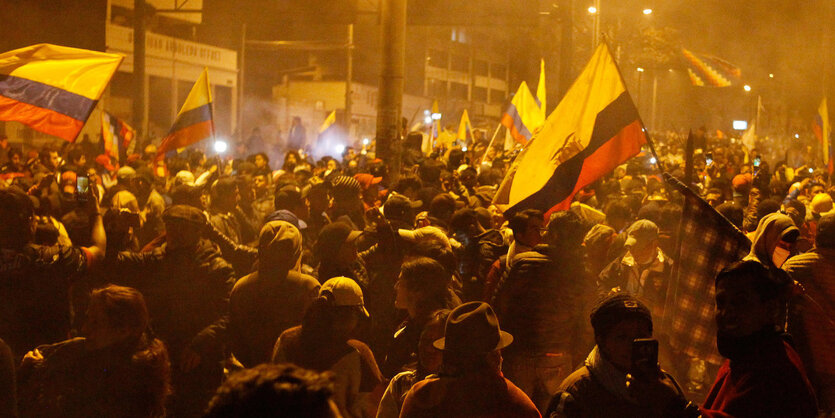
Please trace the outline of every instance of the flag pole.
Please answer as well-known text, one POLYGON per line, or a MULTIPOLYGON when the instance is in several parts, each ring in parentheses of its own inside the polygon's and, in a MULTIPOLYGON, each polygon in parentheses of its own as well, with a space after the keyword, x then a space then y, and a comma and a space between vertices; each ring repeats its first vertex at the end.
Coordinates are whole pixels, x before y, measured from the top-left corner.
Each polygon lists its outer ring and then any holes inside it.
MULTIPOLYGON (((646 127, 638 111, 638 120, 647 140, 647 144, 653 157, 655 158, 655 164, 656 168, 660 168, 660 161, 655 150, 654 145, 649 132, 646 127)), ((610 56, 612 56, 612 60, 625 91, 631 100, 633 100, 618 64, 613 55, 607 36, 604 33, 603 42, 608 51, 610 56)))
POLYGON ((487 148, 481 158, 480 164, 484 164, 484 159, 492 146, 497 135, 502 125, 499 122, 499 124, 495 130, 490 142, 489 143, 487 148))

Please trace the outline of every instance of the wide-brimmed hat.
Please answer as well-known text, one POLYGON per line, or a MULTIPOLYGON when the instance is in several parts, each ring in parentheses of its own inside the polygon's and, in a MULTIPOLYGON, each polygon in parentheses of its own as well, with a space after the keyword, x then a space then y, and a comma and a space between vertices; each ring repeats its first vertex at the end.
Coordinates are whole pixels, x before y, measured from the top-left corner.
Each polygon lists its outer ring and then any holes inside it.
POLYGON ((493 309, 489 304, 482 302, 470 302, 457 306, 447 318, 444 337, 435 341, 432 346, 440 350, 470 354, 485 354, 508 346, 513 341, 513 337, 500 329, 498 319, 493 309))

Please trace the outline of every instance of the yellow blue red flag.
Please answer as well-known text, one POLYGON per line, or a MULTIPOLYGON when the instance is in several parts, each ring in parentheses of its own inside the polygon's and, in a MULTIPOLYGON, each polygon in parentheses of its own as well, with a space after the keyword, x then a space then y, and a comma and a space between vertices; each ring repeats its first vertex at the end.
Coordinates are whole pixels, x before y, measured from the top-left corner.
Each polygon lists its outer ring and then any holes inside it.
POLYGON ((214 128, 211 89, 208 78, 208 70, 205 68, 192 88, 167 135, 163 139, 158 149, 156 160, 160 159, 167 153, 177 151, 202 140, 214 136, 214 128))
POLYGON ((530 140, 536 130, 540 128, 544 121, 544 117, 539 105, 530 91, 526 83, 523 80, 516 93, 513 97, 510 105, 502 117, 501 124, 506 127, 508 131, 515 141, 524 145, 530 140))
POLYGON ((127 156, 129 146, 132 144, 135 137, 135 130, 129 125, 122 120, 105 111, 102 111, 101 119, 102 125, 102 139, 103 153, 119 160, 124 160, 127 156))
POLYGON ((0 120, 20 122, 38 131, 70 141, 74 141, 89 117, 109 82, 123 59, 120 55, 47 44, 38 44, 0 54, 0 120))
POLYGON ((539 131, 515 160, 494 197, 494 203, 512 213, 518 210, 533 208, 548 212, 567 209, 576 193, 639 152, 647 140, 637 109, 625 87, 607 44, 602 42, 588 64, 539 131))

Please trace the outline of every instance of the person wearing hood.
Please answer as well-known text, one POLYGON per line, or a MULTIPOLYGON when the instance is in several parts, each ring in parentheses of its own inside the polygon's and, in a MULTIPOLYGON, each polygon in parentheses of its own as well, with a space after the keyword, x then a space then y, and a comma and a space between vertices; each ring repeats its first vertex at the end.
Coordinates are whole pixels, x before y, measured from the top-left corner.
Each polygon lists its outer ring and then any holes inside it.
POLYGON ((800 235, 800 231, 789 216, 779 213, 772 213, 763 217, 759 223, 754 235, 750 252, 743 260, 754 260, 758 261, 768 268, 780 268, 787 259, 792 255, 797 239, 800 235))
POLYGON ((320 284, 311 276, 300 273, 302 249, 302 236, 296 227, 286 221, 270 221, 261 229, 259 237, 258 260, 258 270, 236 281, 230 296, 230 317, 229 330, 233 354, 245 367, 252 367, 259 364, 269 362, 274 343, 284 330, 300 325, 305 311, 318 294, 320 284))

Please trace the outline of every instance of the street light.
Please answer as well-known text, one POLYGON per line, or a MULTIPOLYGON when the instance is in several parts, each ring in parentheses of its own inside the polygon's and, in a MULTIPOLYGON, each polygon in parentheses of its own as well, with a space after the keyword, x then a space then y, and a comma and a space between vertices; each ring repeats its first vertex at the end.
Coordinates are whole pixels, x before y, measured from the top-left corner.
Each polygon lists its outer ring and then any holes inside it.
POLYGON ((774 78, 774 74, 773 73, 769 73, 769 78, 774 78))
POLYGON ((647 8, 643 10, 643 14, 645 15, 649 15, 653 13, 653 10, 651 8, 647 8))
POLYGON ((751 91, 751 86, 746 84, 746 85, 743 86, 744 91, 749 92, 751 91))
POLYGON ((644 72, 644 69, 642 67, 638 67, 637 70, 639 72, 644 72))
POLYGON ((587 9, 589 14, 596 14, 598 10, 597 9, 596 7, 592 6, 591 6, 587 9))

